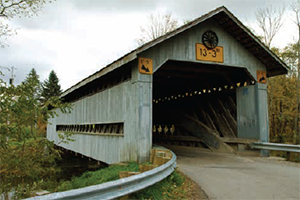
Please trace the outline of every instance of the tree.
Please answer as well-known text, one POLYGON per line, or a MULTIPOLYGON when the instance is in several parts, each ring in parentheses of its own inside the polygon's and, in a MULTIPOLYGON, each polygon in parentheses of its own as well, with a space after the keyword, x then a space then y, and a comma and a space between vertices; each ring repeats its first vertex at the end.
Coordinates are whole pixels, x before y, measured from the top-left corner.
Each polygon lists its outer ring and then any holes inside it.
POLYGON ((32 90, 31 92, 34 97, 38 99, 40 99, 41 88, 41 84, 39 80, 39 76, 34 68, 32 68, 29 73, 26 77, 25 80, 20 84, 25 84, 30 85, 32 86, 32 90))
POLYGON ((271 136, 270 139, 276 142, 293 142, 293 135, 294 119, 298 117, 295 111, 297 107, 297 96, 299 93, 299 89, 296 88, 297 76, 298 75, 297 68, 297 64, 299 59, 298 48, 299 50, 298 43, 288 44, 284 49, 272 48, 272 51, 276 54, 289 66, 290 70, 287 75, 283 75, 274 77, 273 80, 272 85, 268 84, 268 92, 273 91, 272 96, 272 101, 269 101, 269 107, 274 109, 269 109, 270 119, 270 132, 271 136))
MULTIPOLYGON (((41 106, 37 89, 40 84, 37 78, 38 76, 33 68, 25 80, 19 86, 7 85, 0 77, 0 167, 0 193, 4 195, 5 199, 9 198, 8 192, 14 192, 15 198, 21 198, 28 197, 32 189, 40 187, 42 183, 47 181, 57 173, 57 169, 55 166, 55 159, 59 158, 59 151, 54 148, 54 143, 41 136, 40 130, 36 126, 38 120, 44 120, 45 122, 50 118, 56 116, 56 109, 60 109, 62 113, 69 113, 72 105, 64 103, 57 97, 52 97, 41 106), (49 104, 55 109, 48 110, 49 104)), ((58 133, 62 143, 72 141, 69 133, 63 134, 58 133)))
POLYGON ((15 30, 9 26, 7 22, 13 18, 18 17, 30 17, 36 15, 37 15, 38 11, 42 8, 44 4, 49 3, 47 2, 51 3, 51 0, 0 0, 0 39, 2 42, 0 41, 0 46, 4 47, 3 42, 3 40, 7 38, 9 36, 15 33, 15 30))
POLYGON ((43 102, 49 100, 50 98, 55 96, 58 97, 62 94, 61 87, 59 84, 59 80, 55 72, 52 70, 49 75, 48 79, 46 79, 42 85, 42 91, 41 95, 42 99, 43 102))
POLYGON ((271 6, 266 8, 261 8, 256 11, 256 18, 258 26, 262 31, 263 35, 263 41, 267 47, 271 47, 271 44, 274 38, 279 31, 283 24, 283 18, 282 18, 285 11, 285 8, 277 9, 271 6))
POLYGON ((173 19, 171 14, 164 14, 166 15, 158 14, 151 14, 148 18, 148 22, 146 26, 142 27, 140 27, 141 31, 141 34, 139 39, 137 39, 138 45, 142 45, 163 35, 178 28, 178 20, 174 19, 173 19))
POLYGON ((300 87, 300 48, 300 2, 299 0, 293 4, 292 7, 293 10, 296 16, 296 18, 295 23, 298 29, 298 35, 297 50, 297 54, 298 54, 296 58, 298 59, 297 74, 298 78, 297 79, 297 85, 296 89, 297 93, 296 110, 296 114, 294 126, 294 143, 296 144, 300 144, 300 137, 299 123, 299 119, 298 114, 299 116, 300 97, 299 91, 300 87), (297 137, 299 138, 297 141, 297 137))

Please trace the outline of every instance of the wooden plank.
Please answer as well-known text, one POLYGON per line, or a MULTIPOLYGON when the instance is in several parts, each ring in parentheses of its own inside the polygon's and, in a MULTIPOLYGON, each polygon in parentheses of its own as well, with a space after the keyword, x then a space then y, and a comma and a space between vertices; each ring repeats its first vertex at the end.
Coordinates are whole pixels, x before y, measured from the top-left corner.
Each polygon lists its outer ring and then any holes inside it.
POLYGON ((126 171, 121 171, 120 170, 119 175, 120 180, 121 178, 125 178, 128 177, 128 173, 130 172, 126 171))
POLYGON ((207 117, 211 124, 212 124, 213 128, 220 137, 220 134, 217 129, 213 122, 213 121, 210 116, 211 115, 207 114, 207 117))
POLYGON ((195 111, 192 112, 194 117, 198 120, 199 120, 199 119, 195 111))
POLYGON ((227 117, 227 118, 229 121, 229 123, 236 137, 237 137, 237 123, 235 119, 233 117, 228 109, 226 109, 227 117))
POLYGON ((218 119, 220 123, 219 125, 220 129, 220 130, 224 137, 232 137, 234 135, 228 127, 226 123, 226 119, 222 114, 218 113, 217 114, 218 119))
POLYGON ((151 149, 150 154, 150 163, 153 163, 155 155, 156 155, 156 149, 151 149))
POLYGON ((227 126, 228 132, 229 133, 230 133, 229 137, 236 137, 236 133, 233 130, 234 127, 236 129, 237 127, 232 124, 234 123, 231 123, 228 121, 233 119, 231 118, 233 117, 229 117, 229 115, 231 116, 230 113, 228 113, 226 108, 224 106, 222 102, 222 100, 221 102, 219 98, 218 101, 216 102, 218 102, 220 107, 222 111, 223 112, 222 117, 226 126, 227 126), (231 126, 230 124, 231 124, 233 125, 231 126))
POLYGON ((208 121, 207 115, 202 108, 200 108, 198 109, 203 120, 204 120, 206 125, 208 125, 209 128, 214 129, 214 127, 209 120, 208 121))
POLYGON ((236 113, 236 105, 232 98, 229 96, 228 95, 229 102, 228 100, 231 110, 236 113))
POLYGON ((217 129, 208 113, 204 112, 205 111, 201 108, 199 109, 200 111, 200 115, 201 113, 202 117, 205 121, 208 126, 212 129, 220 136, 220 134, 217 129))
POLYGON ((178 123, 180 126, 188 131, 203 142, 207 146, 214 152, 222 152, 235 153, 233 149, 222 141, 220 137, 211 129, 203 123, 192 117, 187 115, 183 115, 183 117, 178 123))
POLYGON ((139 171, 142 173, 153 169, 157 167, 158 167, 158 165, 150 164, 146 164, 144 165, 139 165, 139 171))
POLYGON ((238 138, 231 138, 223 137, 225 138, 221 138, 223 142, 228 143, 232 143, 245 144, 249 144, 253 142, 258 142, 259 140, 254 139, 238 138))
POLYGON ((227 125, 226 126, 228 131, 227 132, 229 135, 226 137, 236 137, 236 136, 230 126, 227 119, 224 115, 225 114, 221 114, 221 116, 223 119, 223 124, 227 125))
POLYGON ((163 136, 159 136, 155 137, 155 139, 164 140, 171 141, 175 141, 190 142, 201 142, 201 140, 193 136, 172 136, 167 135, 163 136))
POLYGON ((156 165, 160 166, 161 165, 165 164, 166 163, 170 160, 169 158, 161 157, 155 157, 154 160, 153 164, 156 165))
POLYGON ((218 125, 220 132, 222 135, 219 136, 230 137, 231 135, 231 134, 227 128, 223 118, 221 115, 222 114, 217 113, 212 105, 208 102, 210 110, 211 110, 217 123, 216 125, 218 125))
MULTIPOLYGON (((214 110, 212 106, 208 101, 207 104, 208 102, 208 106, 213 115, 213 117, 216 121, 218 123, 213 123, 217 126, 219 126, 217 127, 221 130, 219 127, 220 126, 220 122, 217 117, 217 115, 214 110)), ((220 133, 219 134, 221 137, 222 135, 220 135, 220 133)), ((222 130, 221 132, 222 134, 222 130)), ((213 122, 213 119, 212 120, 213 122)))

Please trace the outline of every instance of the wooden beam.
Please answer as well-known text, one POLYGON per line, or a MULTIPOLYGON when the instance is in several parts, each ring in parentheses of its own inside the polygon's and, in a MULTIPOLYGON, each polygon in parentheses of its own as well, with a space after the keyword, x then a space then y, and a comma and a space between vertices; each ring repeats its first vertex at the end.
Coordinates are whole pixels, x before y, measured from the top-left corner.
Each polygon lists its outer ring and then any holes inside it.
POLYGON ((174 141, 190 142, 202 142, 201 140, 193 136, 180 136, 164 135, 159 135, 155 134, 152 136, 156 139, 154 140, 159 140, 174 141))
POLYGON ((222 138, 221 138, 223 142, 227 143, 231 143, 244 144, 251 144, 253 142, 259 142, 259 140, 254 139, 238 138, 232 138, 224 137, 222 138))
POLYGON ((231 147, 224 143, 218 135, 211 129, 201 122, 194 118, 190 116, 186 115, 185 114, 179 122, 178 122, 181 127, 185 129, 193 135, 199 139, 214 152, 222 152, 235 153, 235 152, 231 147))
MULTIPOLYGON (((218 67, 212 67, 212 66, 209 68, 204 66, 200 64, 197 65, 193 64, 195 66, 188 65, 188 64, 183 67, 179 64, 177 65, 166 65, 164 66, 155 73, 154 76, 161 71, 165 70, 170 71, 173 71, 173 73, 184 72, 189 72, 193 73, 194 72, 210 74, 230 74, 233 72, 229 69, 226 69, 218 67)), ((241 69, 236 69, 239 70, 241 69)), ((172 72, 168 72, 170 73, 172 72)))

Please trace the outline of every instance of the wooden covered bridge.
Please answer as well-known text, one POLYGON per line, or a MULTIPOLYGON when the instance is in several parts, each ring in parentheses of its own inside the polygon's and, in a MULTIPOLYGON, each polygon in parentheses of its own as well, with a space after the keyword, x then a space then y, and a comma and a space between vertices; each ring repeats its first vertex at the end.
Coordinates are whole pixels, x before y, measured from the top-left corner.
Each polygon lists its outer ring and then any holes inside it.
POLYGON ((59 139, 57 132, 73 132, 75 141, 68 144, 58 144, 63 148, 76 152, 91 158, 111 164, 123 161, 136 161, 143 162, 149 160, 149 153, 154 143, 201 146, 207 147, 214 151, 225 151, 232 152, 240 147, 227 145, 232 141, 251 139, 267 142, 269 138, 267 98, 267 77, 279 75, 287 73, 288 67, 257 38, 230 12, 225 7, 221 7, 163 36, 140 47, 81 81, 64 92, 61 97, 67 102, 72 102, 74 106, 71 114, 61 114, 57 117, 51 119, 47 129, 47 138, 58 143, 59 139))

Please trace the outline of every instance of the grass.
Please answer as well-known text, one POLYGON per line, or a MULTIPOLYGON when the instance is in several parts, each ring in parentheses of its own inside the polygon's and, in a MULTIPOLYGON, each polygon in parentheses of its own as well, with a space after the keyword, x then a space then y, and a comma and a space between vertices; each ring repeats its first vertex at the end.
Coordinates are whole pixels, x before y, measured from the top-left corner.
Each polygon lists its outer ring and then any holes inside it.
POLYGON ((173 172, 173 173, 163 180, 145 189, 131 195, 130 194, 130 199, 155 199, 159 200, 164 199, 188 199, 187 197, 187 193, 185 189, 183 189, 185 180, 185 178, 180 174, 176 171, 173 172))
POLYGON ((75 189, 81 188, 93 185, 101 184, 106 182, 113 181, 119 179, 119 172, 122 171, 138 171, 140 166, 136 163, 132 162, 127 165, 122 166, 118 165, 113 165, 108 167, 104 169, 101 169, 97 171, 93 171, 93 172, 89 171, 84 173, 79 177, 74 177, 69 181, 65 181, 59 184, 56 191, 58 192, 75 189))

